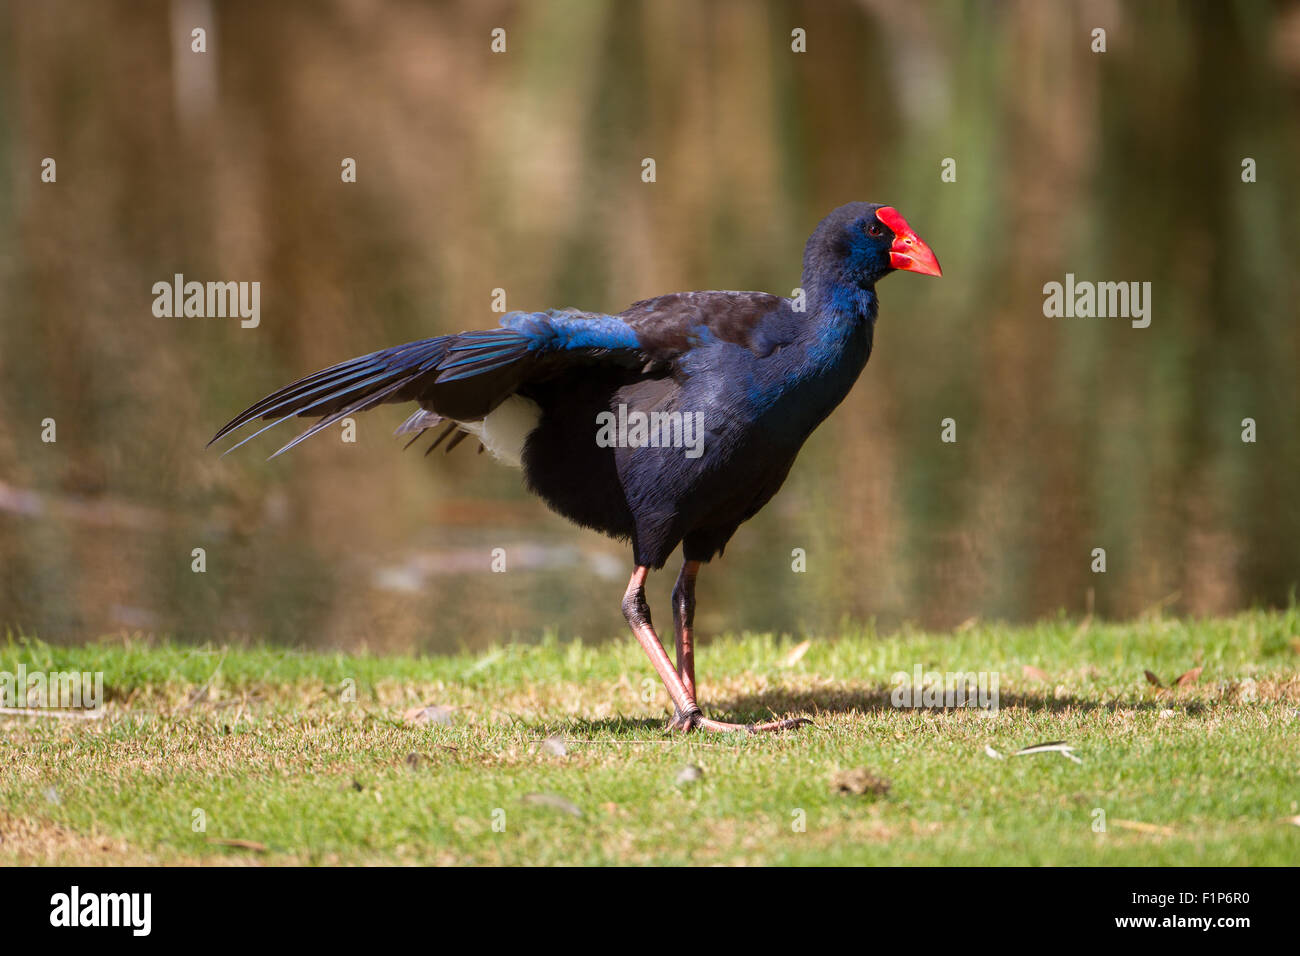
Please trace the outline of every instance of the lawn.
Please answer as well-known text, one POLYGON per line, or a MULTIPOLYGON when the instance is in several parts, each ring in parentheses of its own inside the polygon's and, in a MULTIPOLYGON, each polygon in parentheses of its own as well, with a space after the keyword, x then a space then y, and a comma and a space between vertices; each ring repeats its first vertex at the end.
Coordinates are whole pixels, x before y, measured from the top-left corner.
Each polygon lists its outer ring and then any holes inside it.
POLYGON ((298 652, 259 646, 206 647, 115 637, 82 647, 58 647, 15 635, 0 645, 0 671, 102 671, 106 704, 100 720, 0 716, 6 747, 0 774, 0 863, 457 864, 1294 864, 1300 852, 1300 614, 1294 609, 1195 622, 1153 616, 1130 624, 1053 620, 1022 628, 975 621, 951 633, 875 634, 869 627, 804 643, 750 635, 701 642, 697 663, 703 705, 711 714, 746 720, 802 712, 816 725, 774 736, 666 736, 666 698, 631 638, 598 646, 556 641, 501 647, 482 655, 423 658, 298 652), (891 707, 895 672, 997 672, 999 710, 891 707), (1074 750, 1016 755, 1017 749, 1062 740, 1074 750))

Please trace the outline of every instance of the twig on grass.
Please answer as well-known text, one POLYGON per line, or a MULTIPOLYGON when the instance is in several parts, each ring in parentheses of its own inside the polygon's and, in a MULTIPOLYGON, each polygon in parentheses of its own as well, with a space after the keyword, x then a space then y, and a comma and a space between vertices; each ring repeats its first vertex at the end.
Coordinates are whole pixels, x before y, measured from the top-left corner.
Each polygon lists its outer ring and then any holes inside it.
POLYGON ((0 715, 27 717, 44 717, 69 720, 98 720, 103 718, 104 712, 102 708, 91 710, 70 710, 35 708, 22 708, 0 707, 0 715))

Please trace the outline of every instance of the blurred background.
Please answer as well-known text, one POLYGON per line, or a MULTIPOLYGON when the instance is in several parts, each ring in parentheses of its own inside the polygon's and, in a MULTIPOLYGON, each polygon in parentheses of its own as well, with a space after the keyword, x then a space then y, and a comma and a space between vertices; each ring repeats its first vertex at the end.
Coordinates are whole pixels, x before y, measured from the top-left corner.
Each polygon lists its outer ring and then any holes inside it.
MULTIPOLYGON (((1300 6, 1266 2, 733 2, 586 0, 567 2, 59 2, 0 7, 0 627, 66 642, 122 632, 356 648, 438 651, 552 634, 594 641, 624 637, 619 602, 631 561, 628 547, 571 527, 522 490, 519 476, 471 450, 423 457, 391 436, 409 408, 389 405, 359 417, 354 445, 330 430, 272 463, 264 458, 293 434, 289 423, 223 459, 204 443, 232 414, 286 382, 339 360, 407 340, 496 324, 491 290, 505 288, 510 309, 567 306, 616 312, 637 299, 680 289, 794 289, 805 237, 828 210, 851 199, 893 203, 939 254, 944 279, 888 278, 872 361, 851 397, 810 440, 783 491, 701 576, 699 628, 829 635, 851 620, 950 628, 974 617, 1024 620, 1060 612, 1124 617, 1152 609, 1200 615, 1290 602, 1300 575, 1300 335, 1296 255, 1300 218, 1300 6), (1043 283, 1078 279, 1152 282, 1152 323, 1043 317, 1043 283), (261 282, 261 326, 244 330, 236 319, 155 318, 153 283, 186 279, 261 282), (343 157, 357 160, 357 183, 340 182, 343 157), (57 160, 57 183, 41 183, 43 158, 57 160), (945 417, 957 420, 957 443, 939 441, 945 417), (491 572, 492 548, 506 549, 507 573, 491 572), (1096 547, 1107 549, 1107 574, 1089 569, 1096 547), (641 182, 642 158, 656 159, 657 182, 641 182), (207 53, 191 52, 193 28, 206 29, 207 53), (1258 442, 1240 440, 1245 417, 1257 421, 1258 442), (1241 182, 1245 157, 1256 160, 1258 182, 1241 182), (794 29, 806 30, 807 53, 791 52, 794 29), (1106 30, 1106 53, 1091 52, 1093 29, 1106 30), (794 548, 806 550, 807 572, 791 571, 794 548), (955 159, 956 182, 940 181, 943 159, 955 159), (57 442, 42 442, 43 419, 56 420, 57 442), (489 48, 496 27, 506 30, 506 53, 489 48), (193 549, 205 549, 206 572, 192 572, 193 549)), ((672 564, 650 595, 666 624, 672 564)))

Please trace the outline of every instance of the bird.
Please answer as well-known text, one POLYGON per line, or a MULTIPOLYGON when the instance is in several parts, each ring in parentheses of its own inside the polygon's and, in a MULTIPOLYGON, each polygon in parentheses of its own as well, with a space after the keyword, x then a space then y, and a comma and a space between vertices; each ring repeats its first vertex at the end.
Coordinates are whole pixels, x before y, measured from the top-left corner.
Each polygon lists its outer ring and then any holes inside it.
POLYGON ((562 309, 508 312, 497 327, 426 338, 350 359, 286 385, 241 412, 218 430, 208 446, 256 420, 271 420, 225 453, 292 417, 319 418, 270 457, 274 458, 337 421, 383 403, 416 403, 418 407, 396 430, 414 440, 437 428, 427 453, 445 442, 448 451, 470 436, 502 463, 521 468, 524 485, 554 511, 578 525, 630 543, 634 567, 620 605, 624 618, 668 692, 674 709, 666 730, 759 733, 794 729, 810 722, 802 716, 738 724, 706 717, 698 703, 694 661, 695 582, 702 566, 720 556, 734 533, 779 491, 806 439, 847 396, 870 357, 878 312, 877 283, 895 270, 940 277, 939 260, 893 206, 851 201, 820 220, 804 247, 801 285, 790 298, 758 291, 683 291, 638 301, 617 314, 562 309), (683 559, 671 596, 676 659, 670 659, 653 625, 644 587, 650 572, 661 570, 680 545, 683 559))

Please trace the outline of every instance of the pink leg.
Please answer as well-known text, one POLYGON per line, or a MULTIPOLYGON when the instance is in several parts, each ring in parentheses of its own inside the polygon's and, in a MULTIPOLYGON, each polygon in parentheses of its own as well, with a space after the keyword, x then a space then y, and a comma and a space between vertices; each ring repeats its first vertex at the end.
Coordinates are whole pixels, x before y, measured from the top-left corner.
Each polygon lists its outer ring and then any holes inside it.
POLYGON ((693 624, 695 602, 695 583, 701 561, 684 561, 672 594, 676 651, 677 672, 689 694, 694 698, 697 694, 694 671, 693 624))
MULTIPOLYGON (((674 716, 669 723, 669 729, 689 732, 697 728, 715 732, 745 731, 751 733, 791 729, 811 722, 801 717, 755 724, 734 724, 705 718, 696 703, 694 691, 693 655, 689 617, 681 614, 682 626, 676 626, 678 665, 674 667, 651 623, 649 608, 644 596, 644 585, 649 569, 644 566, 637 566, 630 579, 622 604, 625 618, 664 684, 674 704, 674 716), (684 678, 683 674, 689 675, 689 686, 684 678)), ((690 587, 691 594, 690 609, 693 615, 693 572, 690 587)))

